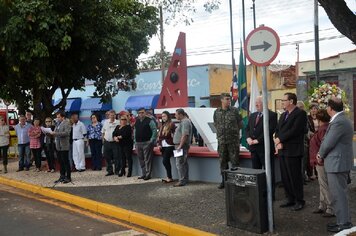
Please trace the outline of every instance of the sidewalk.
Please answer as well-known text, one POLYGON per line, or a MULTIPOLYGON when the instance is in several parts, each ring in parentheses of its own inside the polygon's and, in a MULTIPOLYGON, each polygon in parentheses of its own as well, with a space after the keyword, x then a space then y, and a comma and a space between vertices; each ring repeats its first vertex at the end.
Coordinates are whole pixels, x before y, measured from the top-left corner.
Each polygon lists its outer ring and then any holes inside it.
MULTIPOLYGON (((169 184, 162 183, 160 179, 153 179, 148 181, 138 180, 137 176, 129 178, 113 176, 105 177, 105 171, 94 171, 88 170, 84 172, 74 172, 72 175, 73 184, 57 184, 54 189, 86 198, 113 205, 150 216, 156 217, 176 224, 180 224, 219 235, 259 235, 226 226, 225 197, 225 191, 217 189, 217 185, 208 183, 194 182, 184 187, 176 188, 169 184)), ((325 218, 311 213, 318 205, 319 194, 317 181, 311 181, 305 187, 305 194, 306 206, 302 211, 294 212, 284 208, 278 208, 284 199, 283 188, 277 188, 276 196, 276 200, 274 204, 275 235, 328 235, 326 228, 327 223, 335 221, 335 218, 325 218)), ((59 177, 59 173, 33 172, 32 170, 28 171, 16 172, 17 162, 13 162, 9 164, 9 174, 0 174, 0 176, 23 181, 45 187, 53 188, 53 182, 59 177)), ((352 176, 353 182, 350 187, 350 202, 352 217, 354 220, 356 216, 356 175, 353 171, 352 176)))

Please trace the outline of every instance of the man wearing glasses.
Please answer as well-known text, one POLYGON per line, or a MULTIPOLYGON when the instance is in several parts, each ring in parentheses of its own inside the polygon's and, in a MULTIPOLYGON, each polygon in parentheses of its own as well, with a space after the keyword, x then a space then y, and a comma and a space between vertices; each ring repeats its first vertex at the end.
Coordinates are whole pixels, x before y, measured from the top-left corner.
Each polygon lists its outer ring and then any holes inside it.
POLYGON ((139 108, 138 111, 138 117, 136 120, 134 127, 134 138, 136 145, 136 149, 138 157, 142 171, 142 175, 138 179, 148 180, 151 178, 152 168, 152 163, 154 143, 155 143, 157 136, 157 127, 154 121, 146 115, 146 111, 145 108, 139 108))
POLYGON ((282 106, 285 111, 281 116, 277 125, 274 142, 276 151, 280 158, 280 166, 282 182, 286 193, 287 201, 279 206, 283 208, 293 206, 292 210, 297 211, 301 210, 305 205, 303 189, 302 163, 304 151, 304 136, 307 132, 307 115, 305 111, 300 109, 296 106, 297 102, 297 96, 293 93, 285 93, 282 102, 282 106))
POLYGON ((240 138, 239 134, 242 127, 242 118, 237 108, 231 106, 231 99, 230 94, 226 93, 222 93, 220 97, 221 99, 221 107, 216 109, 213 116, 214 124, 217 134, 218 145, 218 149, 220 164, 220 168, 222 177, 222 181, 218 188, 223 190, 224 184, 223 171, 228 169, 228 162, 231 161, 231 170, 237 170, 239 163, 239 158, 240 138))

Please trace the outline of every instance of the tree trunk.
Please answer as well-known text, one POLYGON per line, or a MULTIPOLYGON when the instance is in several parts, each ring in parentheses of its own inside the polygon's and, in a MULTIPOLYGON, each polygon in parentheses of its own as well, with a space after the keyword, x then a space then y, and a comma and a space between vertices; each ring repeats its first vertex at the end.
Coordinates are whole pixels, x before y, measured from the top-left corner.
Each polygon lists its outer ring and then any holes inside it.
POLYGON ((355 44, 356 44, 356 15, 349 9, 344 0, 318 0, 318 1, 324 9, 333 25, 337 28, 340 33, 344 35, 348 38, 355 44))

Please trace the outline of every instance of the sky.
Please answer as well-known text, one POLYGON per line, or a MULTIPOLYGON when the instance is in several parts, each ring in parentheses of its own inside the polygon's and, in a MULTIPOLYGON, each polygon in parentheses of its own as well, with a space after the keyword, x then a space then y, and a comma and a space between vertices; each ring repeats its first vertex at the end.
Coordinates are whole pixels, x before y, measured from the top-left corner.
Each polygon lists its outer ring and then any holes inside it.
MULTIPOLYGON (((275 30, 279 36, 281 44, 280 51, 273 64, 295 64, 297 60, 297 54, 296 43, 299 43, 299 61, 314 60, 315 56, 314 39, 314 0, 255 0, 256 12, 256 23, 257 27, 262 24, 275 30)), ((187 60, 188 66, 192 65, 211 64, 231 64, 231 44, 230 35, 229 0, 222 0, 219 9, 211 13, 205 12, 202 6, 204 0, 198 0, 197 6, 197 12, 192 16, 193 22, 188 26, 183 24, 165 25, 164 38, 166 51, 173 52, 179 32, 186 32, 187 56, 187 60)), ((319 15, 319 44, 320 58, 328 57, 352 50, 356 48, 349 39, 339 33, 330 21, 323 8, 319 5, 318 9, 319 15)), ((238 0, 232 0, 235 62, 239 62, 240 42, 243 38, 242 21, 242 1, 238 0)), ((246 15, 245 33, 246 37, 253 29, 253 21, 252 0, 245 0, 245 17, 246 15)), ((156 36, 150 40, 150 45, 149 52, 140 56, 140 60, 145 60, 155 52, 160 50, 159 43, 159 38, 156 36)), ((356 15, 356 0, 346 0, 347 5, 356 15)))

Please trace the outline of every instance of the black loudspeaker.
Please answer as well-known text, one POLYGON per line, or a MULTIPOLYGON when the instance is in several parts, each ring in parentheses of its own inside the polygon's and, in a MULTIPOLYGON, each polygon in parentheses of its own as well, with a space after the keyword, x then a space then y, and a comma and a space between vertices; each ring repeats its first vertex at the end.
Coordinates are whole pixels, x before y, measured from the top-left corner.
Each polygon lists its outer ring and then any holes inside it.
POLYGON ((224 171, 226 201, 227 223, 228 226, 236 227, 240 229, 257 233, 262 233, 268 230, 267 198, 266 176, 264 170, 260 170, 243 168, 240 168, 235 171, 224 171))

